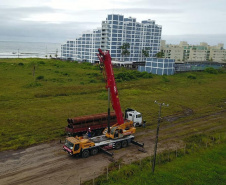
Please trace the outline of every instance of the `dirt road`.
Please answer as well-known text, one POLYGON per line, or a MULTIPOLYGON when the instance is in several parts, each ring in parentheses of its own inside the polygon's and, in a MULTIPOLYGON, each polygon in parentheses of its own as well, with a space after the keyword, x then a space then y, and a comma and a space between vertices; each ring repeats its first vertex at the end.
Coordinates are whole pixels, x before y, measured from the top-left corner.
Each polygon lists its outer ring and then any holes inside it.
MULTIPOLYGON (((63 144, 58 141, 51 142, 30 147, 26 149, 22 149, 14 151, 8 151, 0 152, 0 185, 17 185, 21 184, 44 185, 52 185, 50 184, 58 185, 60 184, 75 185, 79 183, 81 177, 82 182, 89 180, 103 173, 105 168, 111 163, 111 158, 105 154, 101 153, 95 156, 92 156, 86 159, 72 157, 65 153, 62 149, 63 144)), ((117 160, 121 158, 126 163, 143 158, 152 154, 154 146, 155 130, 146 131, 137 133, 138 138, 137 140, 145 144, 146 153, 138 151, 138 147, 134 145, 131 145, 126 148, 118 150, 114 150, 114 159, 117 160)), ((181 123, 181 125, 176 124, 174 125, 162 127, 160 130, 160 141, 158 147, 158 151, 171 148, 183 146, 183 143, 181 139, 185 136, 179 134, 181 131, 186 129, 185 135, 194 132, 194 129, 189 127, 186 123, 181 123), (165 133, 168 133, 170 127, 172 135, 162 140, 161 141, 161 136, 165 136, 165 133), (179 135, 176 141, 174 137, 179 135)), ((211 130, 215 129, 209 124, 214 120, 219 119, 225 120, 226 116, 225 111, 215 114, 211 114, 204 118, 198 118, 192 122, 193 126, 197 125, 205 130, 211 130)), ((218 125, 216 129, 225 129, 225 126, 218 125)))

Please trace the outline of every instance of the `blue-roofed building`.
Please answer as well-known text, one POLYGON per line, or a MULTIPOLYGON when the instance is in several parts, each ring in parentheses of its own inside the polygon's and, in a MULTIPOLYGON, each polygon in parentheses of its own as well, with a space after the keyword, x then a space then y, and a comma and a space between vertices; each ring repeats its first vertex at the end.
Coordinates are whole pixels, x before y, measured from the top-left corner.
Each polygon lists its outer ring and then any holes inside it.
POLYGON ((173 75, 175 73, 175 69, 174 67, 175 61, 174 59, 160 58, 151 57, 146 59, 146 63, 145 66, 138 66, 138 70, 141 72, 143 72, 145 71, 149 73, 161 75, 173 75))

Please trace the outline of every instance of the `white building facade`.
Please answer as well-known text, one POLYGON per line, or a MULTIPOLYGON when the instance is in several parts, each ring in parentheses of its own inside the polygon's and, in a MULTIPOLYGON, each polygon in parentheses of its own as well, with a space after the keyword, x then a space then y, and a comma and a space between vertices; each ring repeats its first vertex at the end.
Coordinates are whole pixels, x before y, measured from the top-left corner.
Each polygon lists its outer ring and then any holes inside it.
POLYGON ((144 60, 144 56, 142 56, 142 50, 147 50, 149 57, 153 57, 156 53, 160 51, 160 44, 162 27, 158 25, 152 20, 147 20, 140 23, 136 21, 136 18, 126 18, 122 15, 111 14, 113 15, 108 15, 105 21, 102 21, 102 27, 92 31, 83 33, 80 37, 74 40, 70 40, 65 44, 61 45, 61 53, 62 59, 70 59, 80 61, 85 61, 93 63, 97 60, 96 53, 99 51, 96 49, 100 48, 103 50, 109 50, 112 58, 117 61, 140 61, 144 60), (131 46, 127 50, 131 53, 127 56, 122 56, 122 51, 120 47, 125 43, 127 43, 131 46))
POLYGON ((122 15, 112 14, 107 16, 106 20, 102 22, 101 28, 96 29, 92 31, 83 33, 80 37, 74 40, 70 40, 65 44, 61 45, 61 55, 62 59, 68 60, 83 61, 94 63, 98 60, 96 53, 98 52, 98 48, 100 48, 104 51, 109 50, 112 60, 116 61, 131 62, 138 62, 145 61, 147 66, 139 66, 138 69, 140 71, 145 71, 161 75, 166 74, 166 75, 174 73, 174 60, 166 60, 154 58, 156 54, 160 51, 160 46, 162 27, 156 24, 154 20, 145 20, 141 22, 137 22, 135 18, 130 17, 126 18, 122 15), (128 50, 129 54, 125 56, 122 55, 122 51, 121 47, 124 44, 128 44, 129 46, 128 50))

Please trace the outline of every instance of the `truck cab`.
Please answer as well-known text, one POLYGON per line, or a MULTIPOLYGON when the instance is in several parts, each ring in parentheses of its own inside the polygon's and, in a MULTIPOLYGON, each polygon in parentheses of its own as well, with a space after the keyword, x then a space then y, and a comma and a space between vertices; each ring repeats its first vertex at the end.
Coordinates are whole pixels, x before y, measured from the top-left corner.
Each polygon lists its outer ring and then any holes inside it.
POLYGON ((136 110, 129 108, 128 107, 125 111, 125 119, 132 121, 133 121, 134 125, 134 127, 138 126, 142 126, 142 115, 141 113, 136 111, 136 110))
POLYGON ((94 146, 96 145, 88 139, 84 139, 81 137, 67 137, 65 143, 63 147, 63 150, 67 152, 71 155, 73 156, 74 155, 83 153, 84 150, 94 146))

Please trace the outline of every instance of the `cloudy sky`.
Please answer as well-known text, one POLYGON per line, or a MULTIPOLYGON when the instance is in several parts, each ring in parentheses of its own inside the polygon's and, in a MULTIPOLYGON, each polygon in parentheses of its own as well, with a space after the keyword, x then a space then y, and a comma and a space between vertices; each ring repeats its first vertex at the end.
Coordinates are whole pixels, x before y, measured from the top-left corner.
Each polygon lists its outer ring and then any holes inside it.
POLYGON ((94 29, 101 26, 101 21, 106 19, 108 13, 123 14, 126 18, 130 16, 136 18, 138 22, 147 19, 155 20, 157 24, 162 25, 162 38, 167 40, 167 43, 174 43, 180 40, 185 40, 189 43, 194 44, 205 41, 211 44, 216 44, 220 41, 226 45, 226 0, 140 0, 0 0, 0 41, 37 41, 58 42, 62 43, 69 39, 77 38, 83 31, 94 29))

